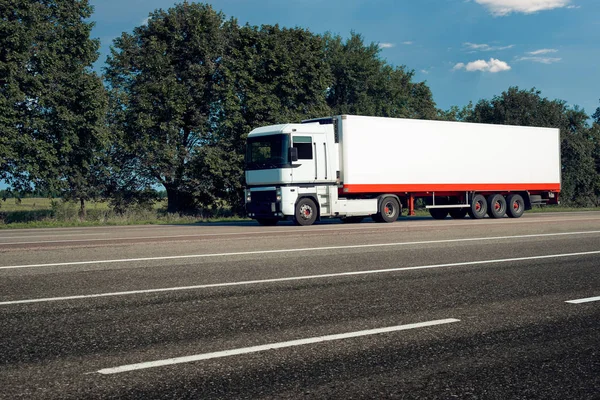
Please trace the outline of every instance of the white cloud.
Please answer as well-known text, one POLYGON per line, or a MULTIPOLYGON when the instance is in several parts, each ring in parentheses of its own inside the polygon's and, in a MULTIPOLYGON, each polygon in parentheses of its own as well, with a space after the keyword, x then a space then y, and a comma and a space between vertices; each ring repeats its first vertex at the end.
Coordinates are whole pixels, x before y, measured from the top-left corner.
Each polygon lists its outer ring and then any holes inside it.
POLYGON ((518 61, 528 61, 546 64, 550 64, 558 62, 562 60, 562 58, 544 57, 522 57, 515 60, 518 61))
POLYGON ((540 50, 530 51, 532 52, 527 52, 527 54, 532 55, 540 55, 542 54, 555 53, 559 51, 555 49, 538 49, 540 50))
POLYGON ((491 46, 487 44, 479 44, 467 42, 463 43, 464 48, 468 50, 472 50, 473 52, 478 51, 498 51, 510 49, 514 47, 514 45, 502 46, 491 46))
POLYGON ((504 16, 513 13, 523 13, 528 14, 546 10, 567 7, 571 4, 571 0, 474 0, 479 4, 485 6, 494 16, 504 16))
POLYGON ((391 43, 379 43, 379 48, 383 49, 387 48, 391 48, 395 47, 395 44, 391 43))
POLYGON ((471 62, 467 64, 461 63, 457 63, 453 68, 453 70, 459 70, 464 69, 470 72, 478 71, 494 73, 511 70, 511 67, 505 62, 491 57, 489 61, 482 60, 478 60, 471 62))
POLYGON ((141 23, 141 25, 147 25, 150 19, 150 17, 148 17, 144 19, 141 23))
POLYGON ((415 43, 412 41, 406 41, 401 44, 407 45, 411 45, 415 43))

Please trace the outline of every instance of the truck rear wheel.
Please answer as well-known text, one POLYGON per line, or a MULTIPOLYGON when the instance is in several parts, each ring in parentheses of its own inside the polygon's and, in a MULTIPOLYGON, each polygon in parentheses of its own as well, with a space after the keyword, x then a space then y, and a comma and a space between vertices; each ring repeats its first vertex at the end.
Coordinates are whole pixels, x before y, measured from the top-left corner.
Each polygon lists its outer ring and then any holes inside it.
POLYGON ((518 194, 512 194, 507 197, 507 213, 508 217, 513 218, 518 218, 522 216, 524 212, 525 208, 525 204, 524 200, 522 196, 518 194))
POLYGON ((488 215, 493 218, 502 218, 506 214, 507 204, 506 200, 503 195, 497 194, 493 194, 488 197, 488 215))
POLYGON ((487 201, 483 195, 478 194, 478 195, 473 196, 470 207, 468 211, 469 216, 474 219, 481 219, 486 215, 487 211, 487 201))
POLYGON ((317 217, 317 208, 315 203, 312 199, 308 198, 303 198, 298 201, 296 206, 294 219, 297 225, 305 226, 312 225, 316 221, 317 217))
POLYGON ((430 214, 434 219, 441 220, 446 218, 448 214, 448 209, 440 208, 430 208, 429 210, 430 214))
POLYGON ((464 219, 467 214, 467 208, 454 208, 449 211, 450 217, 454 219, 464 219))
POLYGON ((397 199, 393 197, 387 197, 382 200, 380 207, 380 210, 378 214, 381 222, 393 222, 397 220, 400 214, 400 207, 399 203, 397 199))

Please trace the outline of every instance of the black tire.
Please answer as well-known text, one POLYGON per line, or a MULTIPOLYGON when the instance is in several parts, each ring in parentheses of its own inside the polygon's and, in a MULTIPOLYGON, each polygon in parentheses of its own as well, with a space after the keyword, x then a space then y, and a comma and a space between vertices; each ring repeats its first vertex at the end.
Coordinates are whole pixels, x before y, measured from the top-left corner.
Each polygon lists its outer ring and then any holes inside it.
POLYGON ((279 221, 279 219, 273 218, 257 218, 256 221, 262 226, 272 226, 276 225, 279 221))
POLYGON ((522 196, 518 194, 510 194, 506 200, 507 204, 507 208, 506 213, 510 218, 518 218, 522 216, 525 210, 525 204, 524 200, 522 196))
POLYGON ((452 208, 454 209, 450 209, 449 213, 451 218, 454 219, 464 219, 467 214, 468 209, 466 208, 452 208))
POLYGON ((506 215, 507 204, 506 200, 503 195, 497 194, 493 194, 488 196, 487 202, 488 207, 487 214, 492 218, 502 218, 506 215))
POLYGON ((349 217, 345 217, 341 218, 341 221, 344 223, 360 223, 364 218, 365 217, 357 216, 351 216, 349 217))
POLYGON ((294 220, 297 225, 305 226, 312 225, 316 221, 318 212, 317 207, 315 203, 312 199, 308 198, 301 198, 296 205, 294 220))
POLYGON ((468 213, 471 218, 476 219, 481 219, 486 215, 487 211, 487 202, 484 196, 478 194, 473 197, 471 201, 471 205, 468 209, 468 213))
POLYGON ((400 214, 400 205, 398 201, 395 197, 385 197, 380 204, 380 210, 378 214, 380 218, 380 222, 393 222, 397 220, 400 214))
POLYGON ((448 209, 440 208, 430 208, 429 210, 430 214, 434 219, 441 220, 446 218, 448 214, 448 209))

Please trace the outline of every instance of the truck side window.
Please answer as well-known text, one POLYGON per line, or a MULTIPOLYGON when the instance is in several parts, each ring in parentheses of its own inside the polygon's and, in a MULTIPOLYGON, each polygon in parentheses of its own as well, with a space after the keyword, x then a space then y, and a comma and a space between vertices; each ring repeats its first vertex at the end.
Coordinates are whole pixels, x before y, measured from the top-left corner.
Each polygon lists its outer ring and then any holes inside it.
POLYGON ((298 149, 298 159, 302 160, 303 159, 313 159, 313 153, 312 138, 309 136, 294 136, 293 139, 293 147, 298 149))

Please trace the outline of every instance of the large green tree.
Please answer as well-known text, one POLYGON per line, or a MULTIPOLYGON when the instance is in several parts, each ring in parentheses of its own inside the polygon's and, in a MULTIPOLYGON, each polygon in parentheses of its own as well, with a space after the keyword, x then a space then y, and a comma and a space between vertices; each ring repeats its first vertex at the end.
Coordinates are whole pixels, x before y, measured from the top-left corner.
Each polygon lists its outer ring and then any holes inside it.
POLYGON ((429 88, 423 83, 412 83, 413 72, 389 66, 380 58, 377 44, 365 45, 361 37, 354 34, 345 43, 338 37, 316 35, 305 29, 274 26, 241 26, 205 4, 182 3, 166 11, 158 10, 151 14, 147 25, 139 27, 115 40, 112 53, 107 62, 106 77, 111 96, 110 125, 120 144, 120 153, 130 166, 137 166, 136 176, 151 179, 165 187, 168 195, 168 211, 173 212, 218 206, 223 200, 234 209, 242 205, 244 152, 246 135, 256 127, 342 113, 353 113, 394 117, 433 118, 437 112, 429 88))
POLYGON ((219 100, 222 62, 227 39, 223 14, 215 11, 208 5, 193 3, 182 3, 168 10, 157 10, 151 14, 147 25, 135 28, 132 34, 125 33, 114 41, 112 52, 107 61, 106 78, 111 90, 113 108, 111 112, 112 129, 119 133, 121 142, 129 154, 137 158, 138 174, 151 178, 165 187, 168 195, 168 212, 191 210, 196 207, 196 200, 192 194, 196 183, 190 173, 190 167, 201 145, 212 141, 219 100))
POLYGON ((323 61, 325 43, 321 37, 301 28, 284 28, 267 25, 259 27, 246 25, 230 31, 230 46, 226 49, 222 100, 217 140, 212 149, 205 149, 202 167, 205 176, 213 177, 213 185, 206 185, 204 193, 210 192, 228 200, 231 205, 243 205, 243 158, 247 134, 254 128, 265 125, 299 121, 306 119, 330 115, 331 111, 326 102, 326 90, 331 79, 329 67, 323 61))
POLYGON ((466 122, 547 127, 559 128, 561 132, 562 178, 562 196, 563 202, 579 205, 593 205, 598 203, 598 174, 594 152, 598 144, 587 122, 588 116, 584 111, 576 107, 570 109, 563 100, 550 100, 542 96, 540 91, 535 89, 527 90, 521 90, 517 87, 511 87, 500 95, 494 97, 490 100, 480 100, 471 112, 467 113, 466 122))
POLYGON ((99 41, 89 39, 93 23, 87 21, 93 11, 87 0, 62 1, 58 0, 0 0, 0 131, 0 176, 14 191, 59 190, 67 197, 83 201, 97 195, 91 184, 97 154, 106 142, 105 124, 106 96, 101 80, 91 69, 98 56, 99 41))

